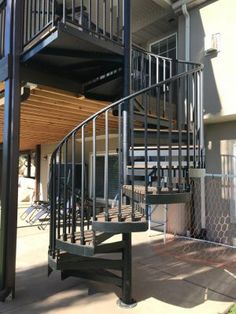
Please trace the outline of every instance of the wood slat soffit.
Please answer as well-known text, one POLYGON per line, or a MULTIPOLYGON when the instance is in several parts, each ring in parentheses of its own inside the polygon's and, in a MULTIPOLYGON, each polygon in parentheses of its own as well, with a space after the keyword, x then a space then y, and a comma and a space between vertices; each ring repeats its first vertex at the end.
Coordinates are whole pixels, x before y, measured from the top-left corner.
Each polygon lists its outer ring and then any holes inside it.
MULTIPOLYGON (((39 85, 31 87, 31 88, 29 97, 21 102, 21 125, 20 130, 21 134, 20 139, 20 149, 25 150, 34 149, 37 144, 48 144, 60 141, 66 134, 92 114, 107 106, 108 102, 97 101, 88 99, 81 95, 51 88, 39 85)), ((2 142, 3 119, 4 111, 4 99, 2 99, 0 110, 0 121, 1 125, 0 132, 0 142, 2 142)), ((110 115, 110 128, 115 130, 117 127, 116 118, 110 115)), ((104 120, 100 119, 97 123, 101 130, 103 130, 104 120)), ((91 126, 87 126, 87 131, 88 133, 92 132, 91 126)), ((1 89, 4 86, 0 86, 1 89)))

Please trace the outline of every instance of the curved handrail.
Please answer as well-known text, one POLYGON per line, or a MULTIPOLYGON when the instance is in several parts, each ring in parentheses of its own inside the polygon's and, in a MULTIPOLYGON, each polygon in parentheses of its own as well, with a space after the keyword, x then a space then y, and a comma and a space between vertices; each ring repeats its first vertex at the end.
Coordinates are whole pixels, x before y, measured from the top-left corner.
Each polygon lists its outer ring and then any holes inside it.
POLYGON ((189 75, 202 70, 204 66, 200 63, 195 63, 191 62, 189 63, 195 65, 198 67, 189 70, 186 72, 181 73, 173 76, 172 77, 158 83, 145 88, 139 91, 133 93, 116 101, 102 109, 98 111, 86 119, 66 135, 57 146, 52 154, 51 158, 54 158, 56 153, 57 153, 61 146, 62 145, 64 144, 68 137, 69 137, 75 133, 76 133, 84 126, 91 121, 107 111, 125 102, 127 102, 133 98, 134 98, 155 88, 157 88, 165 84, 166 84, 170 83, 187 75, 189 75))

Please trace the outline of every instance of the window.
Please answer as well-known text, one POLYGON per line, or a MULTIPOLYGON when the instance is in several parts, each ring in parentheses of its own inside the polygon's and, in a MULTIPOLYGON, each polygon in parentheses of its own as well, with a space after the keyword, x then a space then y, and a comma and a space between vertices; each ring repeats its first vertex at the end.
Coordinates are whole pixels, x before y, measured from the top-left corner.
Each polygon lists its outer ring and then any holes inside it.
POLYGON ((176 59, 177 55, 177 34, 175 33, 156 42, 155 42, 150 45, 150 49, 152 53, 165 57, 176 59))
POLYGON ((19 158, 19 174, 25 177, 30 178, 35 178, 35 152, 33 152, 29 151, 31 152, 22 153, 19 158))
MULTIPOLYGON (((112 201, 116 196, 118 192, 119 183, 118 178, 118 155, 116 154, 110 154, 108 158, 108 183, 109 181, 108 198, 112 201)), ((97 155, 96 160, 96 197, 103 199, 104 199, 104 195, 105 185, 104 181, 105 175, 105 156, 103 155, 97 155)), ((90 195, 92 195, 92 188, 90 185, 90 195)), ((91 155, 91 159, 90 164, 92 168, 92 159, 93 157, 91 155)))

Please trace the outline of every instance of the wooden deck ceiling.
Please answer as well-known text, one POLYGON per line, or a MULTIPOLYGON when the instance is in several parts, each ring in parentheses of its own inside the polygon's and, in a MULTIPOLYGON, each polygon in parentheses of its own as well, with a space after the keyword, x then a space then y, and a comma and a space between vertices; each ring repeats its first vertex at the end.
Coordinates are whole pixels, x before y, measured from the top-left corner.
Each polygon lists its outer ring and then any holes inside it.
MULTIPOLYGON (((70 131, 88 117, 102 108, 107 106, 108 102, 104 102, 87 99, 83 96, 39 85, 31 89, 30 94, 27 100, 21 103, 21 126, 20 147, 21 151, 32 149, 34 149, 37 144, 46 144, 58 142, 70 131)), ((1 124, 0 141, 2 143, 2 132, 3 122, 4 104, 0 108, 0 120, 1 124)), ((110 116, 110 124, 111 128, 117 129, 116 117, 110 116)), ((98 124, 100 130, 104 130, 104 119, 99 119, 98 124)), ((87 133, 92 131, 91 126, 87 126, 87 133)), ((4 86, 0 86, 2 90, 4 86)))

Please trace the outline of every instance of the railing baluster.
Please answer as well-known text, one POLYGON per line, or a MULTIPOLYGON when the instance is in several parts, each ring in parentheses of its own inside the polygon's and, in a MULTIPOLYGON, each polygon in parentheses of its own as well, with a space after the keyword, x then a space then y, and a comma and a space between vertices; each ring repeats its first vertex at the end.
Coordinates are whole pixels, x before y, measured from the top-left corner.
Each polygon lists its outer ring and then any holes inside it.
POLYGON ((96 0, 96 32, 99 33, 99 0, 96 0))
POLYGON ((122 194, 123 176, 122 155, 122 120, 121 122, 122 116, 122 112, 121 108, 123 104, 121 102, 118 106, 118 156, 119 168, 119 172, 118 177, 119 175, 119 195, 118 220, 120 223, 122 216, 121 212, 122 202, 122 194))
POLYGON ((40 24, 41 19, 40 18, 41 8, 40 3, 42 2, 38 0, 37 11, 37 32, 39 32, 41 27, 40 24))
POLYGON ((156 83, 160 82, 159 81, 159 59, 160 58, 156 57, 156 83))
MULTIPOLYGON (((147 99, 148 95, 147 92, 143 95, 143 99, 142 104, 143 102, 145 110, 144 117, 144 142, 145 160, 145 199, 146 199, 148 192, 148 146, 148 129, 147 116, 148 112, 147 99)), ((145 209, 146 219, 148 220, 149 213, 148 212, 149 206, 147 205, 145 205, 145 209)))
POLYGON ((67 205, 67 185, 66 187, 67 179, 67 147, 68 143, 67 140, 64 144, 64 158, 63 165, 64 169, 63 188, 63 224, 63 240, 66 241, 67 241, 67 205))
POLYGON ((47 22, 46 23, 48 24, 50 20, 50 1, 52 0, 47 0, 46 16, 46 20, 47 22))
MULTIPOLYGON (((166 109, 166 86, 167 85, 163 84, 163 90, 164 96, 163 94, 164 99, 163 104, 163 117, 165 117, 166 109)), ((166 79, 166 61, 167 60, 163 59, 163 81, 167 80, 166 79)))
POLYGON ((54 157, 52 160, 52 199, 51 218, 52 233, 51 234, 51 244, 52 256, 55 257, 56 236, 56 160, 54 157))
POLYGON ((97 220, 96 219, 96 118, 94 118, 93 121, 93 160, 92 175, 93 173, 92 180, 92 186, 93 204, 93 221, 97 220))
POLYGON ((195 125, 196 121, 196 104, 195 100, 196 102, 195 96, 196 98, 195 89, 195 76, 196 75, 192 74, 192 99, 193 115, 193 148, 194 154, 193 159, 193 163, 194 169, 196 166, 196 129, 195 125))
POLYGON ((71 242, 74 243, 75 243, 76 222, 76 205, 75 186, 75 133, 73 133, 71 137, 72 137, 71 142, 71 189, 72 207, 72 220, 71 237, 71 242))
POLYGON ((23 34, 25 38, 26 41, 28 41, 30 36, 29 33, 30 33, 30 29, 29 18, 30 11, 29 4, 29 0, 25 0, 24 5, 25 5, 24 10, 24 30, 25 34, 23 34))
POLYGON ((27 15, 25 17, 25 23, 27 30, 27 42, 32 36, 31 32, 32 28, 32 0, 28 1, 24 1, 28 3, 28 11, 26 8, 27 15))
POLYGON ((91 0, 88 0, 88 28, 90 31, 91 27, 91 19, 92 13, 91 0))
POLYGON ((182 91, 184 90, 184 86, 181 86, 181 79, 178 79, 177 82, 178 100, 178 167, 179 171, 178 176, 178 182, 180 192, 182 189, 182 115, 183 113, 182 108, 183 102, 182 104, 183 99, 183 95, 182 91))
POLYGON ((186 79, 187 85, 186 89, 187 91, 187 104, 186 102, 187 109, 186 107, 187 113, 187 148, 187 169, 186 180, 187 188, 189 189, 190 182, 189 179, 190 160, 190 104, 190 78, 188 74, 186 79))
POLYGON ((81 24, 83 27, 84 23, 84 4, 83 0, 81 0, 81 8, 80 12, 81 18, 81 24))
POLYGON ((204 156, 204 125, 203 108, 203 72, 204 71, 200 70, 200 145, 201 153, 200 151, 201 159, 201 168, 203 168, 205 167, 204 156))
POLYGON ((55 20, 55 1, 57 0, 52 0, 52 17, 51 17, 53 22, 53 26, 54 25, 56 21, 55 20))
POLYGON ((131 146, 131 174, 132 196, 131 200, 132 212, 131 217, 133 222, 134 218, 135 220, 134 203, 134 174, 135 168, 134 170, 135 165, 134 158, 134 101, 133 98, 130 102, 130 126, 131 134, 130 138, 131 146))
POLYGON ((63 0, 63 2, 62 6, 63 10, 62 14, 63 14, 62 18, 62 22, 65 23, 66 21, 66 0, 63 0))
MULTIPOLYGON (((33 35, 32 33, 33 37, 36 33, 37 31, 37 4, 36 0, 33 0, 33 35)), ((26 40, 25 45, 27 42, 26 40)))
POLYGON ((144 56, 142 53, 141 57, 140 64, 140 89, 143 89, 145 87, 144 84, 144 72, 145 71, 141 71, 142 68, 144 70, 144 56))
POLYGON ((80 241, 81 245, 85 244, 84 225, 84 213, 85 209, 84 205, 85 201, 85 125, 82 126, 82 131, 81 138, 82 136, 82 141, 81 146, 82 144, 81 151, 81 161, 82 165, 81 174, 81 203, 80 222, 80 241))
POLYGON ((103 0, 103 19, 102 17, 103 23, 103 35, 106 36, 106 0, 103 0))
MULTIPOLYGON (((120 38, 120 0, 117 0, 117 14, 116 18, 117 22, 117 34, 118 42, 121 41, 123 45, 123 40, 124 39, 120 38)), ((122 38, 122 33, 121 36, 122 38)))
POLYGON ((173 75, 173 74, 172 71, 173 73, 173 68, 172 64, 173 60, 171 60, 173 59, 169 60, 169 77, 170 79, 173 75))
POLYGON ((148 57, 148 77, 149 75, 148 80, 148 86, 150 87, 152 84, 152 79, 151 81, 152 77, 152 57, 150 54, 148 57))
POLYGON ((42 20, 41 24, 42 22, 42 27, 46 26, 45 25, 45 0, 42 0, 42 20))
POLYGON ((172 143, 173 145, 172 136, 172 125, 173 121, 172 114, 173 107, 172 106, 172 83, 170 83, 169 86, 169 93, 168 102, 169 112, 168 116, 169 122, 169 156, 168 177, 168 188, 171 193, 173 189, 172 171, 172 143))
POLYGON ((156 90, 156 103, 157 121, 157 184, 158 192, 162 191, 161 190, 161 161, 160 163, 161 155, 160 138, 160 117, 161 113, 160 106, 160 88, 157 87, 156 90))
MULTIPOLYGON (((110 0, 110 39, 113 39, 113 33, 114 33, 113 29, 114 13, 114 5, 113 0, 110 0)), ((118 34, 117 35, 118 37, 118 34)), ((117 39, 118 41, 118 38, 117 39)))
MULTIPOLYGON (((72 0, 71 14, 72 22, 76 21, 75 20, 75 0, 72 0)), ((81 19, 82 21, 82 18, 81 19)))
POLYGON ((104 191, 105 205, 105 220, 108 221, 109 221, 109 206, 108 202, 109 184, 109 161, 109 119, 108 115, 109 113, 108 109, 105 113, 105 158, 104 163, 105 161, 104 174, 104 183, 105 187, 104 191))
POLYGON ((198 70, 197 75, 197 120, 198 118, 197 125, 197 136, 198 154, 198 166, 200 169, 201 165, 201 111, 201 88, 200 77, 200 73, 198 70))
POLYGON ((60 235, 61 229, 61 214, 60 210, 61 200, 61 147, 58 152, 58 159, 57 176, 57 205, 58 203, 57 209, 58 213, 57 214, 58 219, 57 224, 58 222, 57 226, 58 230, 57 236, 60 240, 61 233, 60 235))

